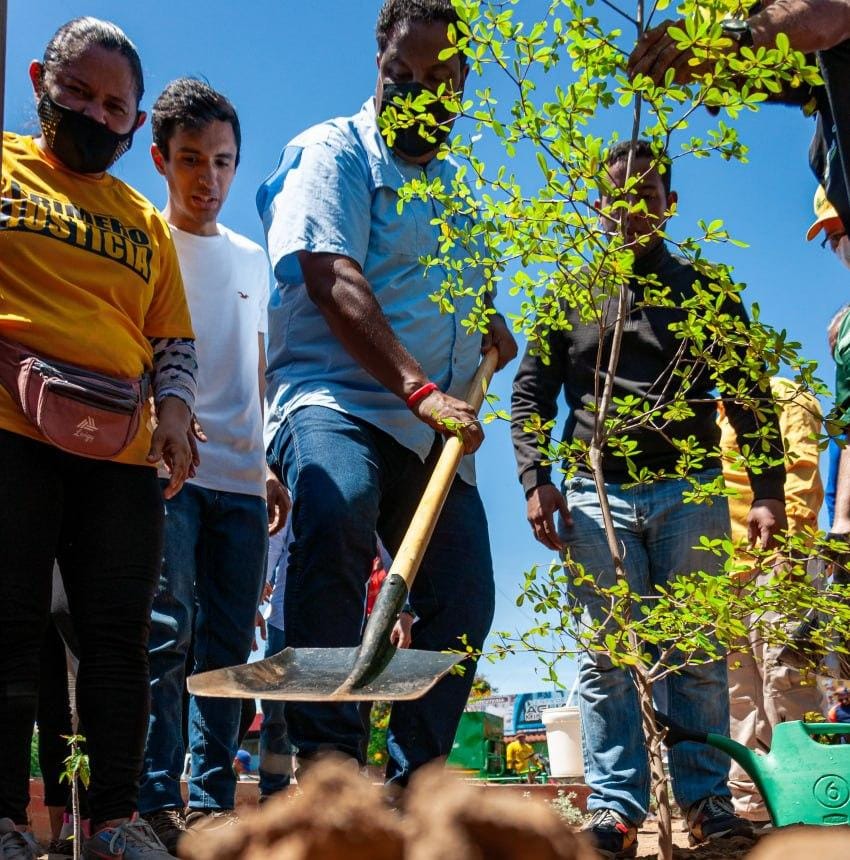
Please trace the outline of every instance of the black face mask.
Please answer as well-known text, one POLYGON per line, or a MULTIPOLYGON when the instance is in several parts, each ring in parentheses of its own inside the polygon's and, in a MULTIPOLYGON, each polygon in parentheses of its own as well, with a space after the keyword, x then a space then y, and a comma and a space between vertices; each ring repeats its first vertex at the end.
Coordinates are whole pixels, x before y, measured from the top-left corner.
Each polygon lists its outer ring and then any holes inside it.
MULTIPOLYGON (((415 122, 410 127, 396 130, 392 148, 402 154, 416 159, 435 150, 448 138, 449 129, 430 125, 426 123, 415 122), (432 143, 419 133, 420 126, 436 142, 432 143)), ((408 97, 414 99, 427 90, 425 86, 417 82, 399 83, 386 82, 383 86, 381 112, 382 116, 389 106, 400 110, 394 103, 396 98, 404 99, 408 97)), ((447 126, 456 117, 440 100, 427 105, 427 111, 438 124, 447 126)))
POLYGON ((67 167, 75 172, 83 174, 103 173, 130 149, 135 129, 125 134, 117 134, 104 125, 83 114, 58 104, 46 92, 39 101, 37 108, 43 136, 52 153, 67 167))

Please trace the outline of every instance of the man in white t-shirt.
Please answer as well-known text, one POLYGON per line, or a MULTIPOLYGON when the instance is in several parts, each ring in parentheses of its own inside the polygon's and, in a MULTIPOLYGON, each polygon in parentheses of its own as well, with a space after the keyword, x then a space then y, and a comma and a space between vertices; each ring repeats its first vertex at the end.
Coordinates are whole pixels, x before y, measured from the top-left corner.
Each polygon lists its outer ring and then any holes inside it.
POLYGON ((285 491, 266 469, 262 439, 262 397, 269 270, 265 252, 257 245, 216 222, 239 163, 240 131, 237 114, 228 100, 201 81, 185 78, 170 83, 154 104, 152 157, 156 168, 167 180, 168 199, 164 214, 172 229, 195 331, 199 370, 196 415, 203 444, 196 472, 178 496, 165 502, 166 523, 162 574, 153 607, 150 643, 151 677, 151 710, 139 809, 171 853, 192 820, 228 822, 234 816, 236 778, 231 765, 238 748, 239 700, 189 697, 188 743, 191 760, 188 809, 184 812, 179 783, 184 754, 183 711, 185 674, 246 662, 251 651, 257 607, 264 579, 268 532, 284 522, 289 501, 285 491))

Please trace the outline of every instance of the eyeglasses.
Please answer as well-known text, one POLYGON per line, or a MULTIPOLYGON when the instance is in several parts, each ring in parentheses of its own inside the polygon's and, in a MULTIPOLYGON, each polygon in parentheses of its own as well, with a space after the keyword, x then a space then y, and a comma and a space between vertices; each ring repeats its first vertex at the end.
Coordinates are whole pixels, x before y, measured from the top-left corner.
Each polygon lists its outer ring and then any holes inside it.
POLYGON ((841 232, 825 233, 824 237, 820 244, 822 249, 826 249, 828 245, 831 251, 835 251, 836 248, 841 239, 846 235, 842 230, 841 232))

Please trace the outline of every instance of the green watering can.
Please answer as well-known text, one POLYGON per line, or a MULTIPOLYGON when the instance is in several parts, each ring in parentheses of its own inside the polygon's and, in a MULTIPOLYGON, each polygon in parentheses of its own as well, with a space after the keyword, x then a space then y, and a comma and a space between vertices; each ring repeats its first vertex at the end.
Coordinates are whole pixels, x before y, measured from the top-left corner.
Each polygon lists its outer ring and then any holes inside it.
POLYGON ((674 723, 666 716, 656 711, 656 721, 668 730, 664 741, 669 746, 688 741, 703 743, 723 751, 741 765, 751 778, 763 797, 774 826, 779 827, 797 824, 818 825, 845 825, 850 823, 850 744, 826 745, 814 741, 814 735, 850 735, 850 724, 786 722, 774 725, 771 749, 767 754, 757 753, 723 735, 688 730, 674 723))

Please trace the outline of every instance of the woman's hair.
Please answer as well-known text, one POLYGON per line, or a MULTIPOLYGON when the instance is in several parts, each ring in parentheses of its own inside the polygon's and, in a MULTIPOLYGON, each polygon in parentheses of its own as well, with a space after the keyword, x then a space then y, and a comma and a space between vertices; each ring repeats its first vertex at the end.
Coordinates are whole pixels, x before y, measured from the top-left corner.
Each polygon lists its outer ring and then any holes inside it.
POLYGON ((144 91, 143 71, 137 49, 121 29, 113 23, 89 16, 74 18, 59 28, 46 46, 42 62, 45 74, 53 74, 69 65, 88 49, 95 46, 120 53, 128 62, 136 85, 137 104, 141 101, 144 91))

